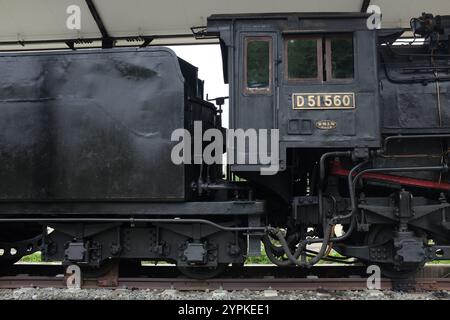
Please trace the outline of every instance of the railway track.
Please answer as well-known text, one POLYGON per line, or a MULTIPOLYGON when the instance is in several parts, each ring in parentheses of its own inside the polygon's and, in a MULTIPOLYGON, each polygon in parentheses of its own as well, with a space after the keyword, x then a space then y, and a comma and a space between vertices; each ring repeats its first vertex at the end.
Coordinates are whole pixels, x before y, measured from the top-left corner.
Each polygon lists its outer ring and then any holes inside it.
MULTIPOLYGON (((299 290, 308 291, 327 290, 331 291, 350 290, 367 290, 367 275, 364 268, 360 266, 349 266, 323 265, 307 270, 296 268, 283 268, 267 266, 247 266, 238 270, 231 270, 221 278, 205 280, 195 280, 182 277, 177 274, 176 268, 168 266, 154 266, 137 268, 133 270, 129 268, 118 272, 118 268, 113 269, 105 275, 94 277, 85 277, 81 283, 81 288, 86 289, 102 288, 141 289, 173 289, 183 291, 202 290, 267 290, 292 291, 299 290)), ((67 288, 67 279, 63 273, 63 266, 17 265, 7 271, 5 276, 0 277, 0 289, 13 289, 30 287, 45 288, 67 288)), ((429 265, 413 280, 403 281, 395 281, 381 278, 381 290, 398 290, 433 291, 450 290, 450 265, 429 265)))

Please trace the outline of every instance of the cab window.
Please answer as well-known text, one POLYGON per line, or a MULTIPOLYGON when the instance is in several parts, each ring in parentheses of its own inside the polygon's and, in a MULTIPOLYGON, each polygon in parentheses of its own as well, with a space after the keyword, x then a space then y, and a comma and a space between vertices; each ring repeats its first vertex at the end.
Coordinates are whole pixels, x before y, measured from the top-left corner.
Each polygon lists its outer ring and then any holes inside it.
POLYGON ((287 65, 287 71, 288 79, 298 80, 303 79, 319 79, 321 74, 319 66, 319 62, 321 54, 321 45, 320 47, 321 40, 317 38, 291 38, 286 41, 285 47, 287 54, 287 59, 289 62, 287 65))
POLYGON ((353 45, 353 41, 351 37, 347 36, 345 37, 336 37, 327 39, 327 52, 329 55, 327 60, 328 64, 327 68, 328 72, 327 79, 349 79, 353 78, 354 72, 353 45))
POLYGON ((271 65, 272 39, 268 37, 248 37, 245 41, 245 88, 247 93, 251 93, 270 92, 272 74, 271 65))
POLYGON ((336 35, 319 37, 297 36, 290 36, 285 39, 285 76, 287 80, 308 81, 314 80, 319 81, 330 81, 349 80, 354 78, 354 69, 353 38, 350 33, 349 35, 336 35))

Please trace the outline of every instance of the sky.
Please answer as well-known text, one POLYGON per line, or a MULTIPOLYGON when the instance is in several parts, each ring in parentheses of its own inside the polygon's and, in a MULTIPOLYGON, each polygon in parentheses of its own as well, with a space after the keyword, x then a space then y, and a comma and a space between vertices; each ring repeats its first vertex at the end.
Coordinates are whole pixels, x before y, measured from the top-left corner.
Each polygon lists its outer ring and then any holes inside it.
MULTIPOLYGON (((205 81, 205 99, 207 93, 210 98, 229 96, 228 85, 224 84, 223 77, 221 52, 219 45, 191 45, 187 46, 171 46, 170 48, 181 58, 187 61, 199 69, 199 78, 205 81)), ((223 107, 222 122, 222 127, 228 127, 228 101, 228 99, 223 107)))

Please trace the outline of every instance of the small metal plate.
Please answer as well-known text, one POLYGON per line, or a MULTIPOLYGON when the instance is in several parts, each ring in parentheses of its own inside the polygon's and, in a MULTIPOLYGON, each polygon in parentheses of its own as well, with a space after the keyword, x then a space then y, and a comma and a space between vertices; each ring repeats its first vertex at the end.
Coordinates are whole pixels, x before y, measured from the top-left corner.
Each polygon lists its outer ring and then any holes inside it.
POLYGON ((336 121, 330 120, 317 120, 315 124, 317 129, 324 130, 331 130, 336 128, 337 126, 337 125, 336 121))
POLYGON ((355 93, 293 93, 292 96, 292 106, 294 110, 310 110, 333 109, 355 109, 355 93))

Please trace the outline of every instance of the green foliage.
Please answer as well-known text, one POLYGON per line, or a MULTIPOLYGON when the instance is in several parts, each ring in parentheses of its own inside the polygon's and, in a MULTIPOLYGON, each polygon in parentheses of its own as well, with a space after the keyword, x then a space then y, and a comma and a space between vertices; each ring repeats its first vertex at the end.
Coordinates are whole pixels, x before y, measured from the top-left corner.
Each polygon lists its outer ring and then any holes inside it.
POLYGON ((318 75, 317 46, 317 39, 292 39, 287 42, 288 58, 288 74, 290 79, 309 78, 316 78, 318 75))
POLYGON ((435 260, 430 262, 428 263, 430 264, 450 264, 450 260, 435 260))
POLYGON ((256 257, 248 257, 245 262, 245 264, 272 264, 268 258, 266 254, 264 249, 262 249, 261 255, 256 257))
POLYGON ((41 252, 36 252, 30 255, 25 256, 21 258, 20 262, 33 263, 40 262, 42 261, 41 256, 41 252))
MULTIPOLYGON (((245 262, 245 264, 272 264, 272 263, 268 258, 266 253, 263 247, 262 247, 261 251, 261 255, 256 257, 248 257, 245 262)), ((328 256, 331 257, 339 257, 337 258, 344 257, 337 252, 333 250, 332 250, 328 256)), ((338 262, 334 262, 322 260, 321 260, 317 263, 322 264, 327 264, 340 263, 338 262)), ((313 258, 307 257, 308 262, 309 261, 313 258)))
POLYGON ((353 78, 353 66, 354 62, 353 55, 353 42, 351 38, 337 38, 331 40, 332 54, 332 70, 333 78, 353 78))
MULTIPOLYGON (((245 264, 272 264, 268 258, 266 254, 264 249, 262 248, 261 255, 256 257, 248 257, 245 262, 245 264)), ((37 263, 42 262, 41 257, 41 252, 36 252, 32 254, 23 257, 19 262, 32 263, 37 263)), ((450 260, 437 260, 435 261, 429 262, 429 264, 450 264, 450 260)), ((329 254, 330 257, 342 257, 340 254, 333 250, 329 254)), ((332 262, 321 260, 318 264, 323 264, 338 263, 336 262, 332 262)), ((149 264, 153 265, 156 263, 153 261, 143 261, 143 264, 149 264)), ((168 263, 160 261, 157 265, 166 264, 168 263)))

